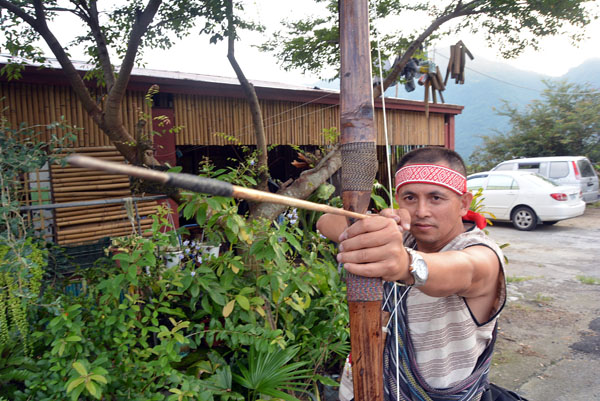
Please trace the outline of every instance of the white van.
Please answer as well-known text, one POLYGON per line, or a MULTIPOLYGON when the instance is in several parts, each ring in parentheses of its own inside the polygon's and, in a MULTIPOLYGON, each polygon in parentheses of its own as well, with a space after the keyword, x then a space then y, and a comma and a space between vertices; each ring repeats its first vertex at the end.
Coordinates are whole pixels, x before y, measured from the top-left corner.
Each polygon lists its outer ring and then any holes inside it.
POLYGON ((549 157, 540 157, 516 159, 502 162, 493 168, 492 171, 506 171, 515 170, 535 172, 545 177, 552 179, 560 185, 579 185, 581 189, 584 201, 588 203, 595 202, 599 199, 599 181, 592 165, 586 157, 580 156, 553 156, 549 157))

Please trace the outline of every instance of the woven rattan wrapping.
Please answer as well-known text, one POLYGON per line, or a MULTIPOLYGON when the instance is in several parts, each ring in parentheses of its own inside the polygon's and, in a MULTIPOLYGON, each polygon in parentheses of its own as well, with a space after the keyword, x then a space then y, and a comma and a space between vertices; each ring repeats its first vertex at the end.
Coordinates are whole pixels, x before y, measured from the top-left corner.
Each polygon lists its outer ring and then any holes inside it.
MULTIPOLYGON (((355 142, 342 145, 342 175, 343 191, 371 191, 378 166, 375 145, 373 142, 355 142)), ((362 302, 371 301, 381 301, 383 290, 381 278, 367 278, 349 273, 347 284, 347 297, 348 301, 362 302)))
POLYGON ((355 142, 343 144, 341 149, 342 155, 342 173, 343 191, 371 191, 378 167, 375 143, 371 142, 355 142))
POLYGON ((383 294, 383 289, 382 280, 379 278, 371 278, 358 276, 348 272, 347 287, 347 300, 350 301, 357 302, 378 301, 382 300, 383 294))

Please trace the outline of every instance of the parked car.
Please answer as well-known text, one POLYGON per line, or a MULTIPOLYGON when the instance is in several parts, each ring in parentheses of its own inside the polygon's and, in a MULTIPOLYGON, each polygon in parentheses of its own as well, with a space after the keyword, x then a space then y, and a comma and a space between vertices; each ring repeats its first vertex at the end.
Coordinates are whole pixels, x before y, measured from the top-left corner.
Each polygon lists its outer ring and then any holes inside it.
POLYGON ((467 188, 475 193, 478 189, 482 187, 482 199, 483 210, 493 214, 496 221, 511 221, 516 229, 527 231, 534 230, 539 223, 552 225, 561 220, 581 216, 585 210, 585 203, 582 198, 582 192, 578 186, 563 186, 538 174, 524 171, 492 171, 474 174, 467 176, 467 188))
POLYGON ((599 197, 599 179, 591 163, 586 157, 580 156, 552 156, 550 157, 522 158, 503 162, 494 167, 491 171, 512 171, 516 170, 534 172, 551 179, 561 185, 575 185, 580 187, 582 191, 584 201, 588 203, 596 202, 599 197))

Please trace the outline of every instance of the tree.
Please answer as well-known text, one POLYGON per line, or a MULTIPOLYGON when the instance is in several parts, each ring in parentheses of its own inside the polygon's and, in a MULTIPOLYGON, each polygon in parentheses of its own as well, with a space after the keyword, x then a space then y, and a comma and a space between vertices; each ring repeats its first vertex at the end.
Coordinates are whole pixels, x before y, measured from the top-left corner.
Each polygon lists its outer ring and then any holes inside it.
POLYGON ((502 161, 520 157, 583 155, 594 161, 600 161, 600 90, 588 84, 577 84, 561 81, 543 81, 546 86, 541 99, 532 101, 523 111, 505 101, 502 108, 497 113, 502 116, 509 117, 510 130, 505 133, 498 132, 494 135, 483 136, 483 145, 475 150, 470 158, 471 166, 478 170, 487 170, 502 161))
MULTIPOLYGON (((41 50, 31 44, 41 39, 46 43, 61 66, 72 88, 88 114, 129 162, 151 165, 159 164, 148 151, 143 156, 143 160, 138 160, 135 135, 127 131, 123 124, 120 111, 131 72, 135 64, 140 63, 145 48, 168 49, 173 43, 173 38, 180 38, 189 34, 198 23, 204 24, 199 28, 200 34, 208 34, 212 43, 225 38, 227 27, 225 4, 220 0, 149 0, 145 2, 141 0, 118 2, 111 8, 101 9, 98 0, 41 1, 0 0, 0 23, 3 33, 4 43, 0 43, 14 56, 42 62, 47 58, 41 50), (66 45, 57 40, 57 16, 71 14, 80 19, 86 32, 66 45), (80 45, 86 46, 86 51, 94 68, 83 78, 74 67, 69 50, 80 45), (84 79, 96 79, 107 89, 104 104, 98 104, 87 89, 84 79)), ((11 78, 18 78, 23 65, 16 62, 7 66, 1 71, 11 78)), ((253 29, 257 26, 236 17, 230 22, 238 27, 253 29)), ((240 2, 235 2, 232 7, 241 8, 240 2)))
MULTIPOLYGON (((527 47, 537 48, 541 37, 559 35, 569 35, 575 42, 583 37, 582 29, 593 19, 597 18, 586 6, 591 0, 544 1, 530 0, 523 1, 507 0, 477 0, 423 1, 415 2, 395 0, 370 1, 372 18, 377 20, 378 24, 371 24, 371 38, 381 37, 382 59, 395 59, 384 80, 384 90, 395 83, 409 60, 432 39, 442 35, 468 31, 472 33, 481 32, 489 42, 497 47, 505 58, 516 56, 527 47), (430 18, 430 23, 419 32, 411 34, 402 30, 380 36, 380 27, 394 24, 393 18, 405 13, 426 13, 430 18), (453 27, 441 30, 451 22, 456 22, 453 27), (569 33, 572 28, 577 28, 576 33, 569 33)), ((283 29, 261 47, 265 50, 274 52, 279 58, 284 69, 289 70, 295 68, 323 75, 329 67, 339 65, 339 47, 338 0, 314 0, 326 4, 327 14, 298 21, 285 21, 283 29)), ((376 60, 376 43, 372 42, 372 60, 376 60)), ((374 98, 379 97, 382 92, 380 84, 374 91, 374 98)), ((372 70, 378 70, 375 63, 372 70)))

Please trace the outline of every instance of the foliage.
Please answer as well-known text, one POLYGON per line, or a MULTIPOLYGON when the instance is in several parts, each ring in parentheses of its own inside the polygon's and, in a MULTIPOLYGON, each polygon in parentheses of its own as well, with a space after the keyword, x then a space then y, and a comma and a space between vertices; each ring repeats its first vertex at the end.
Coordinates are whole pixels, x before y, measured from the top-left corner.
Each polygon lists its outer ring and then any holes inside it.
POLYGON ((288 401, 296 401, 296 398, 280 390, 304 391, 297 383, 301 379, 309 378, 310 369, 304 368, 308 361, 292 363, 288 363, 295 355, 298 351, 298 346, 283 349, 279 349, 274 352, 258 352, 254 347, 250 347, 250 351, 248 359, 249 367, 240 366, 240 375, 234 375, 234 381, 251 390, 251 392, 249 400, 254 401, 262 394, 282 399, 288 401))
POLYGON ((544 81, 546 88, 542 94, 542 99, 531 102, 523 111, 505 102, 498 114, 510 117, 510 131, 492 136, 483 136, 483 145, 474 152, 470 159, 473 168, 480 171, 489 169, 502 161, 522 157, 577 155, 587 156, 590 160, 600 160, 600 91, 587 84, 577 84, 564 81, 544 81))
MULTIPOLYGON (((527 47, 537 48, 540 37, 565 34, 575 41, 582 37, 581 29, 596 17, 587 8, 588 0, 575 0, 559 2, 522 1, 504 0, 500 1, 476 0, 467 2, 455 1, 426 1, 412 2, 396 0, 370 2, 371 38, 379 37, 383 60, 399 57, 410 49, 410 44, 416 44, 415 50, 440 35, 456 33, 463 31, 478 32, 497 47, 504 57, 514 57, 527 47), (426 26, 419 26, 415 32, 407 32, 405 27, 424 17, 430 17, 426 26), (399 26, 403 29, 383 34, 381 32, 383 26, 399 26), (456 23, 451 29, 439 30, 442 25, 456 18, 456 23)), ((323 75, 330 74, 330 68, 334 66, 336 78, 339 64, 339 29, 337 0, 315 0, 323 11, 319 15, 300 20, 287 20, 282 23, 284 28, 261 46, 263 50, 274 52, 285 70, 296 69, 323 75)), ((377 42, 371 42, 373 70, 377 76, 378 66, 376 52, 377 42)))
MULTIPOLYGON (((18 61, 23 58, 43 63, 47 58, 42 49, 32 45, 40 39, 48 40, 49 36, 43 28, 42 21, 49 26, 51 32, 59 26, 63 18, 74 17, 80 22, 84 32, 62 47, 67 52, 76 47, 84 48, 89 58, 88 63, 96 67, 88 73, 87 78, 97 78, 104 82, 106 77, 104 69, 109 53, 122 60, 130 53, 136 54, 138 61, 146 48, 169 49, 175 40, 189 35, 192 30, 207 35, 210 42, 214 43, 224 38, 226 29, 225 18, 225 2, 217 0, 205 1, 185 0, 143 2, 139 0, 110 5, 106 2, 94 2, 88 5, 74 0, 63 2, 53 0, 42 2, 38 13, 33 2, 11 1, 0 1, 0 7, 7 11, 0 14, 0 23, 5 34, 3 46, 13 55, 18 57, 13 65, 9 64, 3 71, 13 78, 18 78, 22 66, 18 61), (145 27, 143 18, 151 18, 145 27)), ((242 29, 261 29, 260 25, 238 18, 233 22, 242 29)), ((234 2, 234 8, 244 11, 241 2, 234 2)))
MULTIPOLYGON (((330 354, 338 355, 340 360, 347 351, 349 334, 347 330, 347 311, 340 282, 335 269, 336 263, 332 256, 332 246, 312 230, 316 216, 310 212, 288 213, 288 220, 284 217, 275 222, 263 221, 246 221, 238 214, 236 201, 229 198, 217 198, 194 194, 183 209, 184 218, 195 216, 198 223, 205 228, 205 240, 211 243, 225 242, 230 245, 222 257, 229 256, 230 266, 216 272, 223 275, 229 269, 241 283, 235 286, 244 290, 231 297, 223 308, 224 317, 233 321, 260 321, 276 334, 272 341, 282 346, 289 341, 302 344, 298 357, 310 360, 314 371, 322 370, 325 363, 335 363, 336 357, 330 354)), ((212 170, 209 165, 203 163, 202 172, 207 176, 227 181, 237 180, 248 171, 248 167, 242 165, 235 169, 212 170)), ((330 197, 331 191, 317 191, 313 196, 330 197)), ((264 347, 258 347, 256 351, 265 351, 264 347)))
MULTIPOLYGON (((193 194, 181 208, 185 216, 196 219, 205 232, 204 240, 213 244, 222 243, 219 257, 192 258, 192 242, 181 241, 182 231, 165 231, 167 209, 162 209, 154 216, 151 237, 131 236, 113 241, 112 256, 93 269, 78 272, 81 285, 79 294, 68 293, 59 285, 48 285, 37 307, 35 319, 30 315, 32 358, 23 363, 22 351, 10 357, 5 364, 15 369, 9 376, 0 363, 0 395, 16 400, 80 399, 133 400, 232 400, 263 399, 270 396, 289 400, 312 388, 315 381, 327 382, 323 376, 330 370, 336 371, 349 349, 348 318, 344 287, 337 274, 331 244, 313 232, 307 227, 301 227, 301 217, 295 222, 246 221, 238 212, 238 206, 234 200, 193 194), (167 268, 167 253, 178 247, 191 250, 177 267, 167 268)), ((231 179, 252 170, 247 166, 226 170, 215 170, 205 164, 203 173, 231 179)))
POLYGON ((44 127, 22 125, 15 129, 11 127, 7 119, 1 114, 0 121, 0 186, 1 203, 0 208, 0 346, 5 346, 15 334, 19 333, 24 354, 29 355, 30 351, 29 324, 27 316, 31 308, 35 306, 38 300, 44 268, 47 262, 47 251, 43 242, 28 235, 28 229, 19 211, 23 176, 59 159, 58 153, 63 145, 73 138, 69 132, 60 139, 53 135, 48 143, 37 141, 39 133, 34 130, 43 128, 67 130, 71 129, 63 122, 57 123, 44 127))
POLYGON ((489 219, 495 219, 495 215, 492 213, 484 210, 484 206, 483 202, 485 199, 483 196, 483 188, 479 188, 476 193, 474 193, 472 201, 471 200, 470 210, 483 215, 486 219, 487 225, 493 225, 493 222, 489 219))

